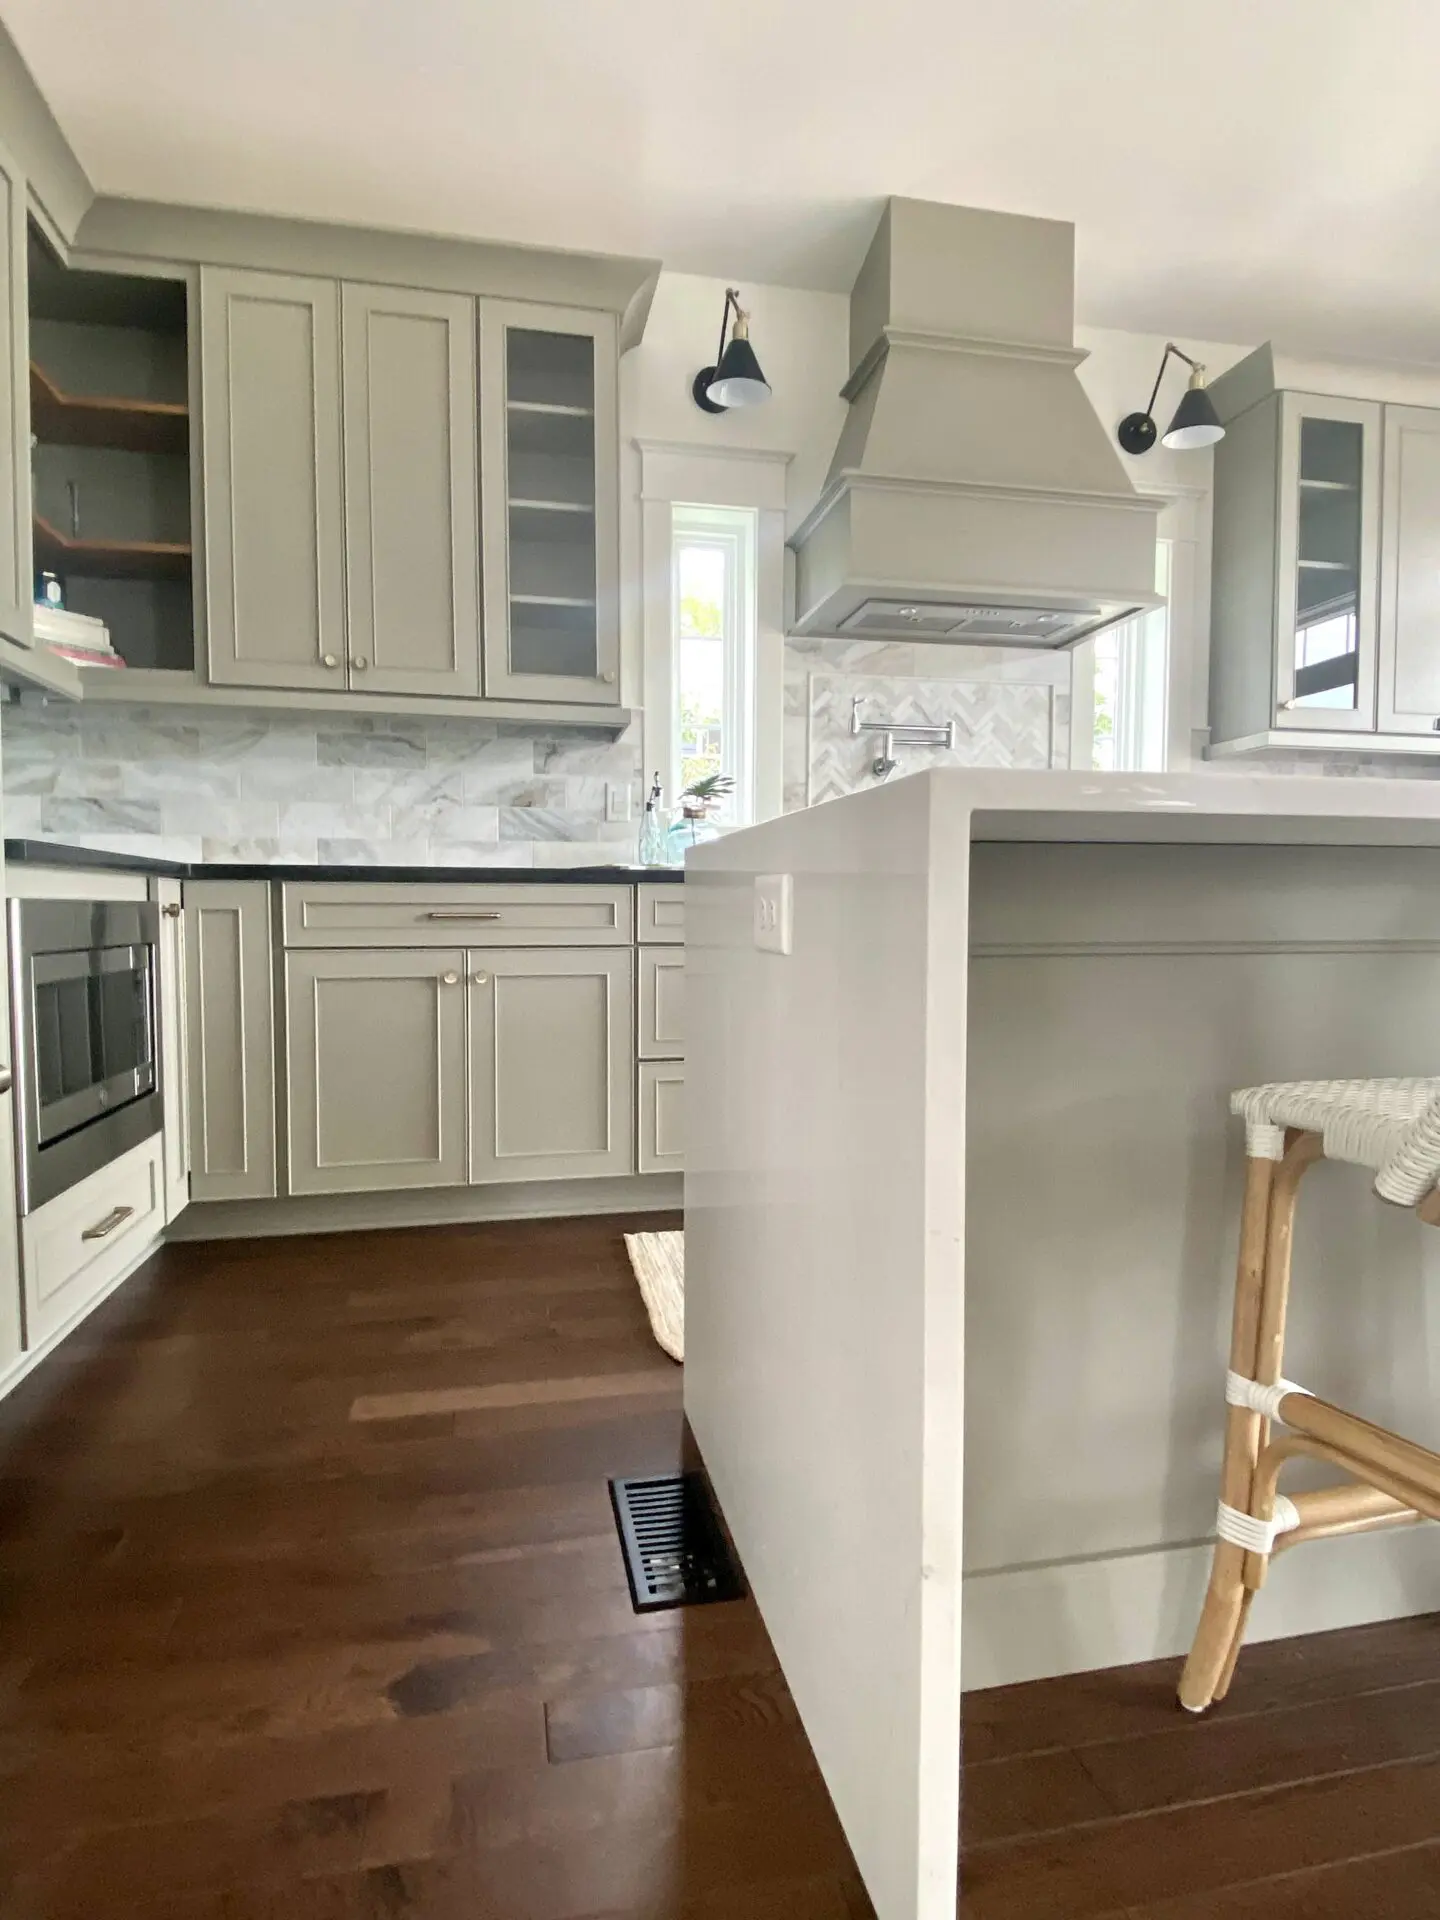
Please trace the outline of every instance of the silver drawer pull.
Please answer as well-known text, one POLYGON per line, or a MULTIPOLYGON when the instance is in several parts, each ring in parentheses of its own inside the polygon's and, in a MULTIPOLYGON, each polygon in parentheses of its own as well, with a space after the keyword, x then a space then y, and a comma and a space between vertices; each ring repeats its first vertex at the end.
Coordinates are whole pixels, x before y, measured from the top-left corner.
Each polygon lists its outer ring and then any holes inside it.
POLYGON ((85 1241, 99 1240, 107 1237, 127 1220, 134 1215, 135 1209, 127 1205, 119 1205, 97 1223, 83 1231, 81 1238, 85 1241))
POLYGON ((460 921, 499 922, 503 916, 499 911, 479 911, 471 909, 457 908, 445 909, 429 909, 424 917, 432 921, 460 921))

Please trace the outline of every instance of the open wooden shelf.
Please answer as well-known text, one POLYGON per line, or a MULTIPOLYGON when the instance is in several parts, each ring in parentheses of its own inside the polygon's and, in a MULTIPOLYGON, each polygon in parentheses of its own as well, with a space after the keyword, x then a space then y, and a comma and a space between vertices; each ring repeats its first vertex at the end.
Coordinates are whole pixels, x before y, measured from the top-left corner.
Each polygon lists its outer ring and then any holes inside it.
POLYGON ((65 537, 39 514, 34 518, 34 558, 37 569, 115 578, 146 579, 178 579, 186 577, 191 567, 192 547, 187 543, 149 542, 125 542, 65 537))
POLYGON ((42 443, 104 448, 143 453, 186 456, 189 442, 189 408, 183 403, 71 395, 60 390, 33 360, 30 364, 31 429, 42 443))

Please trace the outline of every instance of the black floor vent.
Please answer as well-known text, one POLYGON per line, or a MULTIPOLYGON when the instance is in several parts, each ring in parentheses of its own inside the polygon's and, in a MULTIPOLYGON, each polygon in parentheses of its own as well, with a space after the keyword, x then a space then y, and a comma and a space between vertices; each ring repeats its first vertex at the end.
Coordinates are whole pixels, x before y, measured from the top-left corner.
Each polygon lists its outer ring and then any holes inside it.
POLYGON ((730 1600, 744 1596, 744 1582, 727 1544, 703 1475, 693 1473, 613 1480, 609 1484, 635 1612, 644 1612, 730 1600))

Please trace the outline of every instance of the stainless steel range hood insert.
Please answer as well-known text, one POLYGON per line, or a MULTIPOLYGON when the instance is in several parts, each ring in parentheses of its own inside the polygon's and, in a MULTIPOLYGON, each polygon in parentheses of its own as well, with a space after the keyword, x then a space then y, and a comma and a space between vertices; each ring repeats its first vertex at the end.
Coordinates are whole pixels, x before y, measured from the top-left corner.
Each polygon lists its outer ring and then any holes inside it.
POLYGON ((901 199, 889 201, 851 296, 850 408, 820 501, 795 535, 797 633, 1031 647, 1064 648, 1158 601, 1154 589, 1156 520, 1162 501, 1138 496, 1075 374, 1084 354, 1073 346, 1073 228, 1064 223, 901 199))

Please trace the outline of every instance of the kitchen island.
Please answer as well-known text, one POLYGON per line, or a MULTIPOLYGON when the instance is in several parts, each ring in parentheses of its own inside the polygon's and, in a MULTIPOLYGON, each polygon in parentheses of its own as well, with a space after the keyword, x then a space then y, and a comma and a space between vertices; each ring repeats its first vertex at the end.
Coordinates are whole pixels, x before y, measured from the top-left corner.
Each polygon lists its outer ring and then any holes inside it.
MULTIPOLYGON (((1187 1646, 1205 1585, 1214 1515, 1244 1130, 1227 1115, 1231 1089, 1274 1079, 1440 1073, 1440 792, 1430 783, 934 772, 790 816, 698 849, 688 863, 687 1413, 880 1920, 949 1920, 955 1911, 962 1671, 965 1687, 1149 1658, 1187 1646), (776 905, 776 932, 757 932, 757 890, 776 905)), ((1437 1380, 1431 1339, 1440 1239, 1370 1195, 1363 1171, 1334 1165, 1313 1176, 1300 1212, 1290 1374, 1432 1445, 1437 1380)), ((1251 1628, 1259 1639, 1440 1608, 1440 1560, 1427 1529, 1312 1545, 1277 1562, 1251 1628)))

